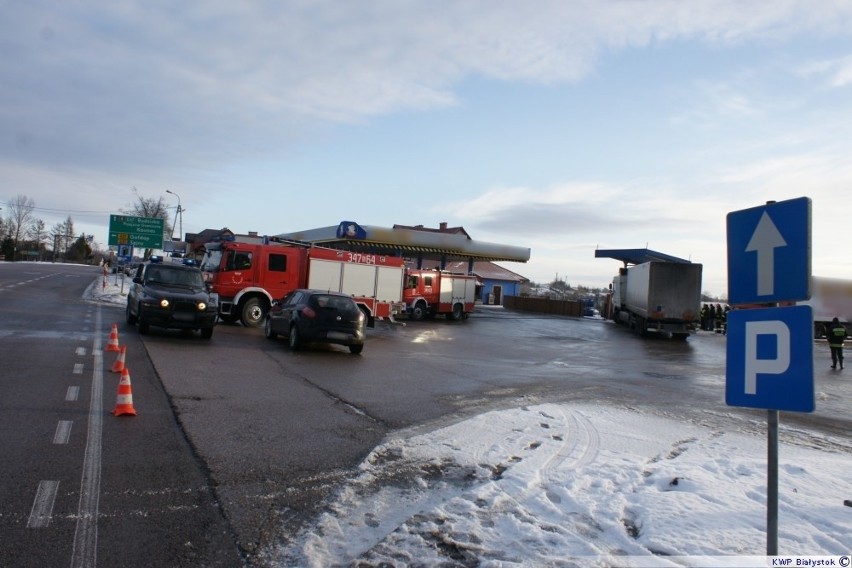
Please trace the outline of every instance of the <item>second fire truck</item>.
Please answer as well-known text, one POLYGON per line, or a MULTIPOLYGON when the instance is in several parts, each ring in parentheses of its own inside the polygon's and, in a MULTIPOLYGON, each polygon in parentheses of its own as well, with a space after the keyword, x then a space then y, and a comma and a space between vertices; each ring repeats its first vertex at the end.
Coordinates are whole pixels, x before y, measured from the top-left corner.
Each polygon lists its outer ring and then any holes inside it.
POLYGON ((465 275, 436 270, 416 269, 409 269, 406 274, 406 282, 403 292, 403 297, 409 317, 414 320, 420 320, 440 314, 444 315, 449 319, 457 320, 464 319, 474 310, 476 277, 472 275, 465 275))

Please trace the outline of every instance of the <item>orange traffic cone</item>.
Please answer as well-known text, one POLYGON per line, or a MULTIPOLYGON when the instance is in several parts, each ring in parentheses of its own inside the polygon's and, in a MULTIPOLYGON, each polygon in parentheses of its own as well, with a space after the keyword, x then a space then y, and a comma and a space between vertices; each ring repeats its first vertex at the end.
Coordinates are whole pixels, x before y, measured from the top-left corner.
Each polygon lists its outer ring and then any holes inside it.
POLYGON ((126 352, 126 346, 121 346, 119 354, 117 357, 111 370, 111 372, 116 373, 121 373, 125 370, 126 352))
POLYGON ((132 391, 129 370, 125 367, 122 373, 117 392, 116 406, 112 413, 116 416, 127 415, 137 415, 132 400, 132 391))
POLYGON ((110 334, 106 349, 106 351, 111 352, 120 352, 118 333, 117 323, 114 323, 110 334))

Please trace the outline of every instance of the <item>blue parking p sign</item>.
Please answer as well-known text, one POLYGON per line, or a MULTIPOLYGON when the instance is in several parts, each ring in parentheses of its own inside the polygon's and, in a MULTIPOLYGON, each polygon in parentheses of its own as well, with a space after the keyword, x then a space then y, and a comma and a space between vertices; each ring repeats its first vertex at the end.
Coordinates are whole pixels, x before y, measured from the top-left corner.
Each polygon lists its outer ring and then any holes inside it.
POLYGON ((813 315, 811 306, 794 306, 790 307, 741 310, 734 310, 728 313, 727 324, 727 351, 726 404, 733 406, 804 412, 813 412, 815 408, 813 365, 813 315))

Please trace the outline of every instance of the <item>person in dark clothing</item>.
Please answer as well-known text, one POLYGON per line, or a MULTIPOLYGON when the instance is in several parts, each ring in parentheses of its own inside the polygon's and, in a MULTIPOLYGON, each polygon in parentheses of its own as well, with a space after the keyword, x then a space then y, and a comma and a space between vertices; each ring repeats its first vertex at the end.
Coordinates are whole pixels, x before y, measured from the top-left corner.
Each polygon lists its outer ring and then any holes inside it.
POLYGON ((839 322, 839 318, 834 317, 827 331, 827 336, 832 358, 832 369, 836 369, 839 361, 840 369, 843 369, 843 343, 847 336, 847 331, 845 325, 839 322))

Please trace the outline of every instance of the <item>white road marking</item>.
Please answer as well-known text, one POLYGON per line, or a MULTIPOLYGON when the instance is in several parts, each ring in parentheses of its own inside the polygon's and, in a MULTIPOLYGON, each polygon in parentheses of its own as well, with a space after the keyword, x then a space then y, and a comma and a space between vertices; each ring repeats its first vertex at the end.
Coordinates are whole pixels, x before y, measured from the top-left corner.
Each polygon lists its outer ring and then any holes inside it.
POLYGON ((96 566, 97 552, 97 525, 102 459, 103 409, 103 353, 101 345, 101 333, 102 319, 100 306, 97 306, 93 350, 93 376, 86 449, 85 451, 77 520, 71 562, 71 568, 79 568, 96 566))
POLYGON ((77 347, 75 354, 78 356, 85 356, 87 352, 85 347, 77 347))
POLYGON ((59 484, 59 480, 42 480, 39 484, 34 502, 27 525, 28 528, 43 528, 48 526, 51 518, 56 495, 58 491, 59 484))
POLYGON ((72 402, 78 400, 79 396, 80 386, 69 386, 67 392, 65 400, 72 402))
POLYGON ((53 441, 54 444, 67 444, 70 438, 71 429, 73 424, 73 421, 62 420, 58 422, 56 430, 53 441))
POLYGON ((84 366, 82 363, 75 363, 74 366, 73 370, 73 374, 82 374, 84 366))

